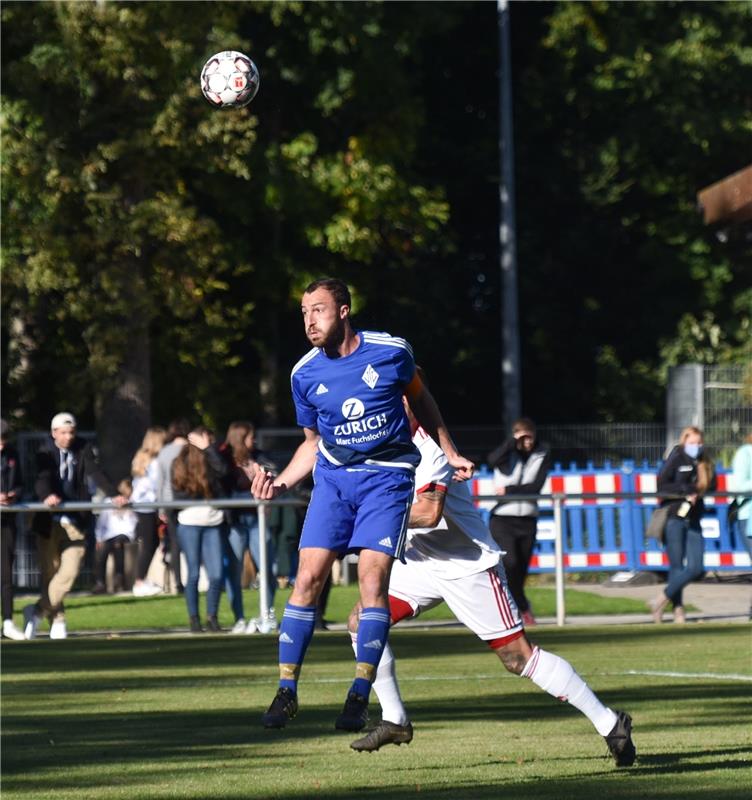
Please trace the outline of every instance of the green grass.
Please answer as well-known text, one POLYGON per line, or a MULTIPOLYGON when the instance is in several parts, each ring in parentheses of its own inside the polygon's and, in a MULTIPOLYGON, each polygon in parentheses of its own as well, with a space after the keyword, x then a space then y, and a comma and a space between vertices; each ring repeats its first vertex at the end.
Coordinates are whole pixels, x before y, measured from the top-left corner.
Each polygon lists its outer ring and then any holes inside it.
MULTIPOLYGON (((66 601, 68 623, 71 630, 81 631, 94 630, 125 630, 186 628, 187 614, 184 598, 176 596, 160 596, 149 598, 135 598, 124 593, 118 596, 82 595, 71 597, 66 601)), ((649 609, 644 602, 627 598, 603 597, 581 590, 567 590, 565 599, 568 616, 603 614, 645 613, 649 609)), ((344 623, 357 598, 357 586, 352 585, 332 588, 325 618, 336 623, 344 623)), ((547 588, 531 588, 527 593, 537 615, 543 617, 556 615, 555 590, 547 588)), ((244 602, 247 616, 257 616, 259 606, 258 591, 245 592, 244 602)), ((454 617, 446 606, 442 604, 420 618, 432 620, 450 620, 454 617)), ((234 620, 224 595, 220 604, 220 622, 229 627, 234 620)), ((277 592, 275 605, 280 613, 290 593, 290 589, 277 592)), ((21 609, 26 601, 16 598, 16 623, 22 628, 21 609)), ((206 614, 203 595, 200 601, 202 618, 206 614)))
POLYGON ((535 630, 536 642, 570 660, 609 706, 627 709, 634 716, 638 763, 630 770, 617 770, 605 755, 604 743, 579 712, 539 691, 531 682, 506 674, 495 657, 463 629, 395 630, 392 634, 404 696, 415 724, 415 739, 409 747, 388 747, 373 755, 349 751, 350 735, 336 733, 332 727, 352 675, 351 651, 343 633, 317 633, 309 651, 300 686, 301 713, 284 731, 265 731, 258 722, 276 687, 276 643, 273 637, 158 637, 78 638, 60 642, 4 643, 2 650, 2 767, 4 800, 100 800, 162 798, 201 800, 332 798, 402 798, 560 800, 567 797, 585 800, 662 798, 724 800, 748 797, 752 767, 750 752, 750 626, 706 624, 681 626, 638 626, 535 630))

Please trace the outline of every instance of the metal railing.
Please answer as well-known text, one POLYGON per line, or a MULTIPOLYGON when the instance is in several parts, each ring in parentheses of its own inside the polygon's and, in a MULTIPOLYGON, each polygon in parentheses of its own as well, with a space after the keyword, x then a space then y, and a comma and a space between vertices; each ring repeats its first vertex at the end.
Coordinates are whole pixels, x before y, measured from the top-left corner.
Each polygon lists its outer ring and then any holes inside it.
MULTIPOLYGON (((666 498, 666 493, 630 492, 596 493, 563 493, 556 492, 548 494, 518 494, 506 497, 493 494, 477 494, 472 497, 477 502, 491 501, 500 504, 523 501, 550 502, 553 510, 555 574, 556 622, 558 626, 564 626, 566 619, 566 610, 564 588, 564 558, 563 513, 567 502, 648 500, 666 498)), ((267 510, 274 506, 306 506, 308 501, 298 498, 290 497, 267 501, 260 501, 253 499, 231 498, 127 504, 128 508, 138 511, 149 511, 161 509, 182 509, 198 506, 209 506, 220 509, 237 508, 257 508, 259 524, 259 609, 263 619, 268 612, 267 591, 271 577, 267 571, 267 533, 268 529, 267 510)), ((112 502, 69 502, 50 507, 41 502, 23 503, 2 507, 2 513, 58 513, 82 511, 94 512, 113 509, 112 502)), ((752 497, 752 492, 710 492, 705 497, 723 499, 727 498, 752 497)))

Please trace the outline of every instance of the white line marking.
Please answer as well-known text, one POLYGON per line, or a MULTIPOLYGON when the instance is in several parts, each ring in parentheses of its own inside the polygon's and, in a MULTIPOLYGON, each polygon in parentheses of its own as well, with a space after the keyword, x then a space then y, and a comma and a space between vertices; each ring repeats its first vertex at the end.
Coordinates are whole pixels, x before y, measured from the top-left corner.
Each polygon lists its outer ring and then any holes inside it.
POLYGON ((707 678, 715 680, 726 680, 752 682, 752 676, 748 675, 736 674, 702 673, 695 673, 668 671, 632 670, 628 670, 624 672, 612 673, 603 673, 601 674, 618 675, 653 676, 662 677, 673 677, 693 679, 698 678, 707 678))
MULTIPOLYGON (((581 673, 590 679, 605 676, 611 677, 620 676, 649 676, 694 679, 709 679, 723 681, 733 681, 752 682, 752 675, 708 673, 696 673, 669 671, 630 670, 615 672, 601 672, 589 674, 581 673)), ((492 680, 507 674, 504 670, 491 674, 453 675, 439 676, 400 676, 399 683, 416 682, 443 682, 477 680, 492 680)), ((326 678, 316 678, 304 682, 321 684, 338 683, 344 683, 344 679, 326 678)))

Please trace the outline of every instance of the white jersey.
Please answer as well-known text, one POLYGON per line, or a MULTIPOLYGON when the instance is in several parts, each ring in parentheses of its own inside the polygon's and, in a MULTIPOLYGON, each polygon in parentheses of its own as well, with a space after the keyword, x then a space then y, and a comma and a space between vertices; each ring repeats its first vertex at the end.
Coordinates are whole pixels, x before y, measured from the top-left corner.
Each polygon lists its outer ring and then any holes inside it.
POLYGON ((415 495, 431 490, 446 491, 443 517, 435 528, 408 528, 408 543, 404 558, 408 565, 412 562, 429 562, 431 571, 445 579, 461 578, 494 567, 500 560, 502 552, 492 537, 479 511, 475 506, 467 483, 453 482, 452 477, 454 470, 448 463, 443 451, 420 427, 413 437, 414 444, 418 447, 421 457, 415 476, 415 495))

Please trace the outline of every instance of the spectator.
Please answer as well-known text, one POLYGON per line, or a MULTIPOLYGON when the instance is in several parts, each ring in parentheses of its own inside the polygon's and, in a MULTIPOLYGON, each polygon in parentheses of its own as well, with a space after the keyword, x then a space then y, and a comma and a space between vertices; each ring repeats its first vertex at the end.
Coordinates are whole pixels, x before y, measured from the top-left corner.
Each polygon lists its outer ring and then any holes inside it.
MULTIPOLYGON (((278 628, 274 608, 274 599, 276 587, 273 571, 274 556, 271 532, 272 524, 272 514, 267 515, 266 551, 267 587, 267 619, 255 618, 246 623, 244 615, 241 581, 244 553, 249 550, 257 571, 260 570, 260 546, 258 513, 256 508, 230 509, 228 516, 230 525, 226 550, 228 565, 228 596, 235 618, 232 634, 274 631, 278 628)), ((219 448, 229 466, 226 481, 227 492, 230 496, 252 499, 250 491, 251 483, 258 465, 267 470, 275 470, 274 465, 255 446, 255 428, 251 422, 232 422, 228 428, 225 441, 219 448)))
MULTIPOLYGON (((0 542, 2 549, 1 601, 2 607, 2 637, 19 641, 25 638, 23 632, 17 628, 13 620, 13 564, 15 555, 16 513, 0 514, 0 542)), ((0 506, 8 506, 20 501, 23 487, 18 452, 8 441, 9 427, 5 420, 0 420, 0 506)))
MULTIPOLYGON (((191 632, 199 634, 203 630, 199 619, 198 600, 198 587, 200 567, 203 561, 209 583, 207 598, 207 628, 212 632, 221 632, 217 616, 223 580, 223 554, 222 527, 224 520, 223 512, 209 505, 199 505, 181 509, 177 516, 177 532, 181 550, 185 555, 188 566, 188 575, 185 587, 185 595, 191 632)), ((172 482, 173 494, 176 500, 185 499, 197 500, 221 497, 224 493, 222 482, 226 474, 226 464, 211 444, 211 434, 205 427, 198 427, 188 434, 188 441, 174 461, 172 467, 172 482)))
POLYGON ((274 550, 276 558, 276 564, 277 584, 279 588, 285 588, 294 584, 298 563, 298 551, 303 521, 305 514, 305 508, 290 505, 277 507, 275 511, 278 515, 278 522, 271 526, 274 536, 274 550))
POLYGON ((654 622, 660 623, 665 609, 669 603, 673 604, 674 622, 684 623, 686 618, 683 602, 683 588, 704 573, 703 558, 704 545, 700 521, 704 512, 703 494, 716 490, 716 478, 712 463, 703 450, 703 433, 698 427, 690 426, 682 431, 678 445, 674 447, 657 477, 657 492, 665 496, 660 500, 660 505, 669 507, 664 536, 665 546, 669 561, 669 578, 665 589, 654 602, 652 609, 654 622))
MULTIPOLYGON (((524 586, 536 537, 537 528, 538 506, 535 501, 521 501, 500 503, 491 512, 490 529, 494 539, 504 553, 503 562, 510 590, 519 610, 525 626, 529 627, 536 622, 524 590, 524 586)), ((539 494, 551 467, 551 461, 549 449, 537 441, 535 424, 531 419, 522 417, 513 424, 511 437, 489 455, 489 463, 494 471, 495 494, 504 497, 512 497, 519 494, 539 494)))
MULTIPOLYGON (((168 502, 173 500, 171 476, 171 469, 174 460, 188 442, 187 437, 190 427, 188 420, 181 418, 172 421, 168 427, 164 444, 157 457, 157 462, 159 470, 158 487, 158 502, 168 502)), ((180 549, 177 534, 177 512, 173 509, 160 509, 160 518, 166 524, 167 536, 166 550, 169 554, 169 563, 174 579, 176 589, 179 594, 183 592, 181 569, 180 549)))
MULTIPOLYGON (((106 570, 109 556, 112 552, 114 559, 114 569, 113 588, 114 592, 122 591, 125 583, 124 549, 126 545, 136 540, 137 533, 138 515, 131 509, 123 507, 104 510, 98 515, 95 528, 96 547, 94 595, 107 593, 106 570)), ((120 495, 127 499, 132 499, 132 482, 126 479, 120 482, 117 487, 120 495)))
MULTIPOLYGON (((160 477, 160 470, 157 457, 164 444, 166 433, 165 429, 160 427, 151 427, 146 430, 141 446, 132 459, 131 471, 133 480, 132 503, 152 503, 157 500, 160 477)), ((151 562, 159 544, 157 532, 157 510, 137 510, 137 519, 136 536, 139 548, 136 577, 133 588, 133 595, 139 597, 151 596, 162 592, 162 588, 146 579, 151 562)))
MULTIPOLYGON (((752 492, 752 432, 746 438, 744 444, 738 449, 733 458, 730 491, 747 492, 752 492)), ((735 499, 736 515, 736 531, 739 539, 752 559, 752 499, 749 495, 745 497, 741 496, 735 499)))
MULTIPOLYGON (((41 595, 37 603, 24 607, 25 639, 35 639, 41 619, 45 617, 50 621, 50 639, 64 639, 68 635, 63 602, 78 576, 85 553, 87 528, 90 518, 89 512, 70 512, 58 513, 40 512, 33 517, 32 526, 37 535, 42 585, 41 595)), ((63 412, 54 416, 51 422, 51 440, 42 445, 36 456, 36 470, 35 493, 39 500, 52 509, 65 501, 90 501, 93 487, 101 490, 119 507, 128 502, 116 490, 99 465, 97 448, 76 435, 76 419, 71 413, 63 412)))

